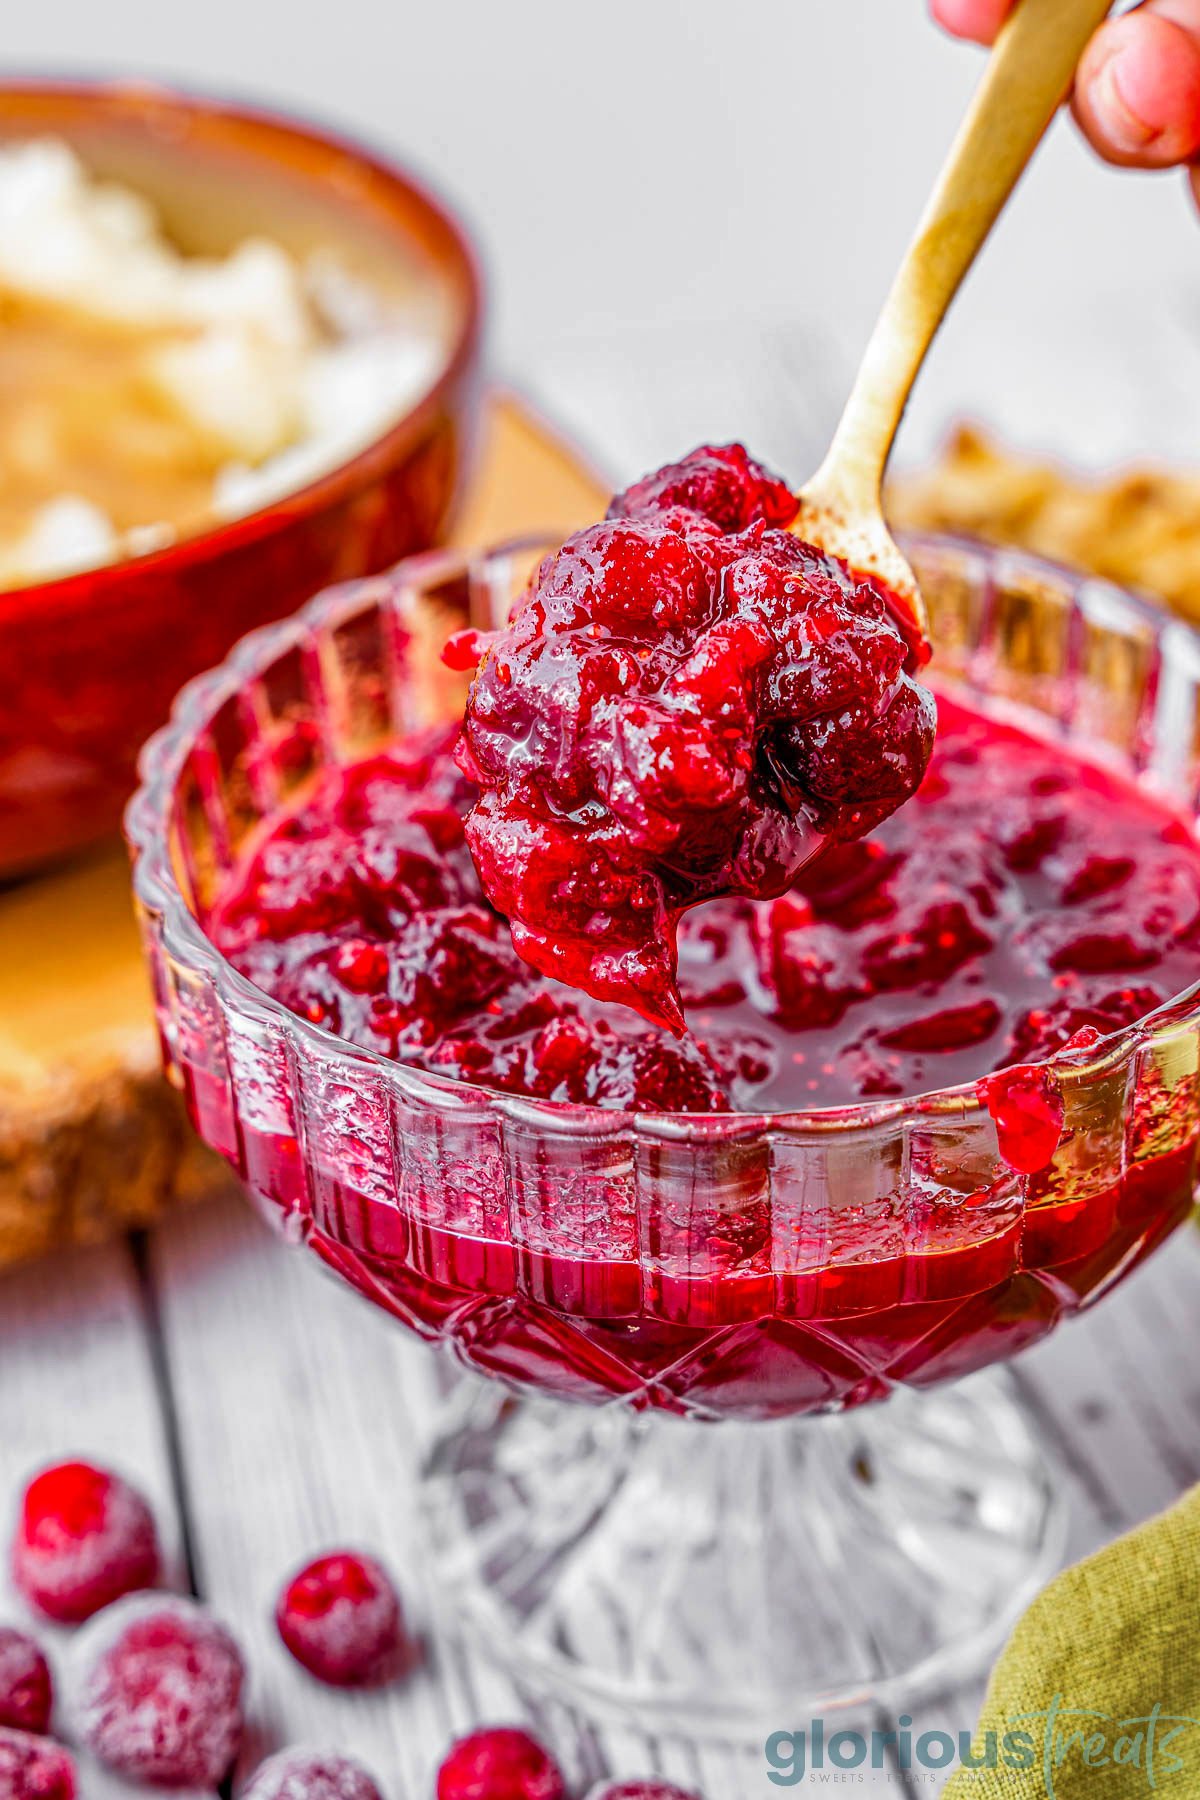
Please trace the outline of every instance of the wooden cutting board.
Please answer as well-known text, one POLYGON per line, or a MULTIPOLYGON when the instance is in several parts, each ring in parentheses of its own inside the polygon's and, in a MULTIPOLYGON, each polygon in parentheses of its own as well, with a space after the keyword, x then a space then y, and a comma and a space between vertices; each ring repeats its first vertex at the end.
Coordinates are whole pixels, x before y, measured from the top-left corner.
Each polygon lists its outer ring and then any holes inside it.
MULTIPOLYGON (((117 844, 63 870, 0 892, 0 1266, 151 1222, 165 1206, 213 1192, 225 1178, 225 1168, 190 1131, 178 1098, 161 1077, 149 998, 130 902, 128 862, 123 847, 117 844)), ((461 543, 482 543, 525 531, 568 532, 600 514, 608 498, 602 482, 549 427, 512 395, 496 395, 489 407, 480 469, 455 536, 461 543)))

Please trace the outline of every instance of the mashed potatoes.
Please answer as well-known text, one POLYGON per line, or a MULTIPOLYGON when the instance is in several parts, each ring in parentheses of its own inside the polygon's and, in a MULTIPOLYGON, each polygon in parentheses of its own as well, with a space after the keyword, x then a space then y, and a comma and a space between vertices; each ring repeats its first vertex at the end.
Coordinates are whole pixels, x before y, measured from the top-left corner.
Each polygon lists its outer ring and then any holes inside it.
POLYGON ((338 266, 316 256, 303 266, 271 240, 247 240, 221 260, 184 256, 165 238, 153 210, 139 194, 91 178, 68 146, 53 139, 0 147, 0 587, 16 586, 146 552, 294 490, 356 453, 420 396, 436 372, 442 346, 392 314, 338 266))

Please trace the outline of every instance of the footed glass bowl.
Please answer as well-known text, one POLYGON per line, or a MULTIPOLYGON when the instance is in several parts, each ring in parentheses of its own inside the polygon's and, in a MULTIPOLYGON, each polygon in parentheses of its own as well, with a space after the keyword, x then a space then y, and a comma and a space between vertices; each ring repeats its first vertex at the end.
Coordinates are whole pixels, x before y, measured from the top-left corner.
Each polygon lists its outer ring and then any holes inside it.
MULTIPOLYGON (((327 763, 369 755, 414 726, 460 712, 465 688, 438 661, 444 637, 464 623, 495 624, 545 546, 527 542, 470 558, 436 552, 323 595, 292 621, 251 634, 223 666, 183 690, 170 727, 149 743, 127 821, 166 1066, 203 1137, 230 1160, 269 1219, 395 1317, 494 1384, 466 1384, 424 1473, 444 1593, 517 1662, 578 1698, 690 1730, 735 1737, 795 1720, 802 1705, 906 1702, 987 1652, 1057 1555, 1056 1505, 1035 1443, 1019 1409, 995 1376, 931 1397, 919 1391, 1007 1358, 1107 1291, 1183 1219, 1193 1200, 1200 1115, 1200 1000, 1192 990, 1145 1021, 1053 1062, 1066 1117, 1054 1162, 1033 1178, 1010 1169, 973 1087, 797 1114, 633 1115, 502 1095, 405 1068, 306 1023, 237 975, 206 936, 205 921, 256 828, 327 763)), ((938 684, 1099 756, 1195 813, 1200 735, 1200 638, 1126 594, 1030 559, 941 540, 908 543, 930 609, 938 684)))

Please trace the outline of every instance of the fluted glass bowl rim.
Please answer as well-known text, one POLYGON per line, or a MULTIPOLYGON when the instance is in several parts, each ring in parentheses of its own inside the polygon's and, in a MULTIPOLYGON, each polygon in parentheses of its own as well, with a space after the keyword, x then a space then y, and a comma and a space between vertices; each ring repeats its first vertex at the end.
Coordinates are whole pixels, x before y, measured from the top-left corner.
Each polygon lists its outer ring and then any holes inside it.
MULTIPOLYGON (((514 1094, 482 1084, 442 1077, 386 1056, 303 1019, 243 976, 224 956, 196 918, 176 878, 169 849, 169 820, 177 782, 198 737, 219 709, 282 654, 337 624, 375 592, 446 580, 498 559, 545 549, 556 534, 526 533, 481 548, 444 547, 412 555, 383 573, 333 585, 287 618, 246 633, 222 663, 190 680, 176 696, 169 721, 145 743, 139 758, 139 786, 126 807, 124 827, 132 858, 134 894, 140 909, 161 920, 162 941, 176 965, 210 983, 225 1019, 231 1012, 275 1030, 292 1049, 371 1068, 389 1085, 427 1107, 477 1108, 483 1103, 509 1117, 551 1123, 557 1133, 617 1135, 624 1132, 696 1143, 727 1141, 771 1131, 802 1134, 866 1132, 933 1116, 969 1119, 987 1112, 976 1080, 931 1089, 921 1095, 807 1109, 700 1114, 622 1110, 514 1094)), ((957 534, 911 531, 897 534, 907 553, 954 553, 1006 574, 1113 594, 1159 638, 1168 630, 1187 643, 1200 666, 1200 631, 1145 596, 1044 557, 957 534)), ((1029 1062, 1078 1087, 1109 1072, 1161 1033, 1200 1022, 1200 975, 1197 981, 1136 1022, 1111 1032, 1086 1049, 1063 1050, 1029 1062)))

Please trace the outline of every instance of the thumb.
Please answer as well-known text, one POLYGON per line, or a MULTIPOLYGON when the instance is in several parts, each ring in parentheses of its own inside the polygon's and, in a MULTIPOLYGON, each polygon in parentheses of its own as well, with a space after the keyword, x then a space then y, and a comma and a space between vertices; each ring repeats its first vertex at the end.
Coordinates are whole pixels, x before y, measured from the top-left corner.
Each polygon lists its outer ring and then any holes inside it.
POLYGON ((989 45, 994 39, 1001 25, 1013 8, 1016 0, 931 0, 931 9, 934 19, 954 36, 989 45))
POLYGON ((1099 28, 1080 62, 1073 103, 1077 121, 1094 148, 1112 163, 1162 169, 1200 155, 1200 0, 1147 0, 1145 4, 1099 28))

